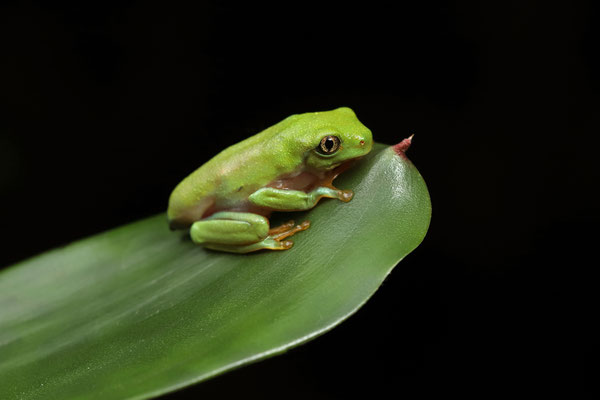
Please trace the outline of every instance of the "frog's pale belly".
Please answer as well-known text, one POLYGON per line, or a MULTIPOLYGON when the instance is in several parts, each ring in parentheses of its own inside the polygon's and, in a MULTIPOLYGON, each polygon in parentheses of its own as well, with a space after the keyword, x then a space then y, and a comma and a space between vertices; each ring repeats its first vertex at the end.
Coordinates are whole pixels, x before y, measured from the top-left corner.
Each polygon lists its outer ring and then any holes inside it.
POLYGON ((213 201, 211 205, 205 209, 202 218, 207 217, 216 212, 223 211, 228 211, 249 212, 265 216, 269 216, 273 210, 258 206, 248 201, 248 197, 257 190, 263 187, 272 187, 277 189, 306 191, 307 192, 316 186, 323 180, 323 177, 307 172, 291 173, 284 177, 271 181, 264 185, 258 185, 240 186, 236 192, 222 197, 218 196, 212 196, 213 201))
POLYGON ((279 189, 298 190, 304 191, 308 191, 312 188, 318 183, 324 179, 324 176, 321 176, 304 171, 297 174, 279 179, 277 179, 267 184, 267 186, 279 189))

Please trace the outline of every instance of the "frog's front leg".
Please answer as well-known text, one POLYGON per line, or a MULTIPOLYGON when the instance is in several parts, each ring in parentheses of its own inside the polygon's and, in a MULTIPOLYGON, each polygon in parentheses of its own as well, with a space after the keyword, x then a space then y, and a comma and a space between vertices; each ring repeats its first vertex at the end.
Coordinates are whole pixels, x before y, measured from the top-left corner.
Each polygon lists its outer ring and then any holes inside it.
POLYGON ((237 253, 245 253, 263 249, 280 250, 289 249, 294 244, 290 241, 282 241, 286 238, 301 230, 307 229, 308 225, 302 224, 297 226, 287 223, 280 229, 270 230, 268 218, 258 214, 239 212, 217 212, 209 217, 194 223, 190 229, 190 236, 195 243, 211 249, 237 253))
POLYGON ((350 201, 353 196, 353 192, 349 190, 341 190, 331 187, 320 186, 308 193, 296 190, 280 189, 268 187, 261 188, 249 196, 249 201, 256 205, 280 211, 300 211, 313 208, 321 198, 325 197, 330 198, 335 198, 345 202, 350 201))

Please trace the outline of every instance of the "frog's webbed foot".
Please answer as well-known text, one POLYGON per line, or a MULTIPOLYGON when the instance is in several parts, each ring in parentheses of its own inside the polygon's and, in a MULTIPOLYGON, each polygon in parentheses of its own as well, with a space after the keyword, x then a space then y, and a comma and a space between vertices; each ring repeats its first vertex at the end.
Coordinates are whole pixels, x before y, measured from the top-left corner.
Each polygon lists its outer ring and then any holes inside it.
POLYGON ((316 189, 319 190, 323 193, 322 195, 323 197, 336 198, 341 201, 348 202, 352 200, 354 194, 352 190, 342 190, 335 187, 332 183, 332 179, 331 178, 321 182, 321 187, 316 189))
POLYGON ((271 228, 268 232, 268 235, 271 236, 288 230, 292 228, 295 224, 294 220, 290 220, 286 222, 275 228, 271 228))
POLYGON ((259 242, 246 245, 229 245, 213 243, 207 243, 203 246, 209 249, 227 252, 236 253, 247 253, 262 250, 285 250, 290 249, 293 245, 293 241, 278 241, 268 237, 259 242))
POLYGON ((350 160, 337 167, 328 173, 319 184, 320 187, 316 189, 322 191, 322 197, 335 198, 343 202, 348 202, 352 200, 354 194, 352 190, 343 190, 339 189, 333 185, 333 182, 338 175, 345 171, 352 166, 355 160, 350 160))
POLYGON ((269 232, 269 238, 274 239, 272 240, 280 241, 295 234, 295 233, 306 230, 310 227, 310 221, 305 221, 298 225, 295 225, 294 221, 291 220, 287 222, 276 228, 271 229, 269 232))

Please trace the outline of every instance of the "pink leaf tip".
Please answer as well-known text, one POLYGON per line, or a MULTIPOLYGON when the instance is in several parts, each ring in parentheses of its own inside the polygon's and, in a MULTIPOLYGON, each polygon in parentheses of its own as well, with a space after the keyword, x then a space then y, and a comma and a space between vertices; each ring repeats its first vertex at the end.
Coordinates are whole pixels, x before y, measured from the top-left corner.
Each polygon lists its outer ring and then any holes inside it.
POLYGON ((393 146, 392 145, 393 149, 398 155, 402 156, 406 155, 404 153, 408 150, 411 145, 414 134, 407 138, 406 138, 397 144, 393 146))

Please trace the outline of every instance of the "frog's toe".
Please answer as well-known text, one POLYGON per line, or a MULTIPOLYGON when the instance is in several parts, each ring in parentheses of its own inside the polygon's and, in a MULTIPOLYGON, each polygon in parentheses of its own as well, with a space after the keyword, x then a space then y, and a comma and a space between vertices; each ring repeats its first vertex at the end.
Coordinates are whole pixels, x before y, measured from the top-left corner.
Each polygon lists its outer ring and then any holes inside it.
POLYGON ((269 236, 271 236, 287 231, 293 227, 295 223, 294 220, 290 220, 275 228, 270 229, 269 232, 269 236))
POLYGON ((310 227, 310 223, 309 221, 305 221, 300 224, 296 225, 285 231, 269 236, 273 239, 277 241, 281 241, 286 238, 291 236, 298 232, 308 229, 310 227))
POLYGON ((339 196, 339 200, 343 201, 344 202, 348 202, 352 199, 354 194, 352 190, 341 190, 339 196))
POLYGON ((310 226, 310 221, 306 220, 304 221, 298 226, 302 229, 298 229, 301 230, 305 230, 309 228, 310 226))
POLYGON ((288 240, 280 241, 276 240, 272 238, 265 238, 261 243, 256 246, 260 246, 261 249, 275 250, 285 250, 289 249, 293 246, 293 242, 288 240))

